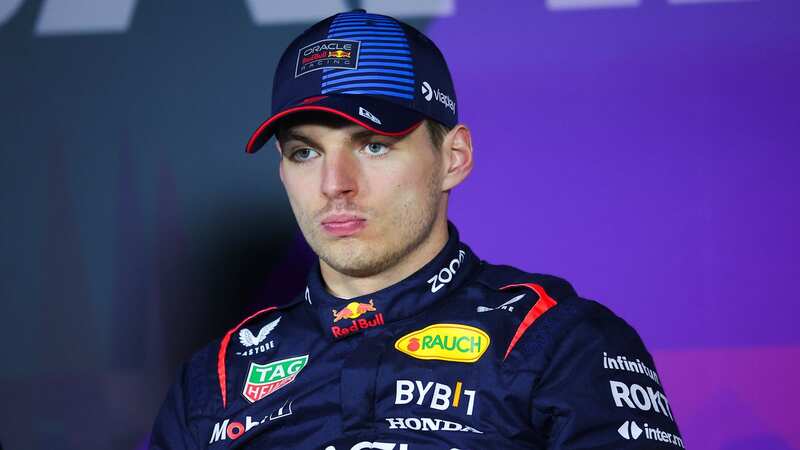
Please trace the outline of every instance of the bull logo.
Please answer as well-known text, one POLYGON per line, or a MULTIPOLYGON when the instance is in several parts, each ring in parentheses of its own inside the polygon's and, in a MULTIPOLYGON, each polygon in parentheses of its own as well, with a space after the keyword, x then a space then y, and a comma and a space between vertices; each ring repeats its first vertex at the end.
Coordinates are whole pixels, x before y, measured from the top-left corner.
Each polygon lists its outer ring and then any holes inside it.
POLYGON ((343 319, 355 319, 368 312, 372 312, 376 311, 373 300, 371 300, 367 303, 351 302, 344 308, 338 311, 334 309, 332 310, 334 319, 334 323, 343 319))

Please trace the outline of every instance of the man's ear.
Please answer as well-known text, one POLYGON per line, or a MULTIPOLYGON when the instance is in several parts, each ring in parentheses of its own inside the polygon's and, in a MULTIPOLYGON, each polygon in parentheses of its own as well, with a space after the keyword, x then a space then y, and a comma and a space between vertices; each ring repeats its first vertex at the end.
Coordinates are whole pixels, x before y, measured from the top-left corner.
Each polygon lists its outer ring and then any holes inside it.
POLYGON ((279 175, 281 182, 285 184, 284 182, 283 163, 282 149, 279 141, 276 137, 275 140, 275 146, 279 159, 279 175))
POLYGON ((473 149, 470 130, 464 124, 458 124, 447 134, 443 142, 441 150, 444 160, 443 169, 444 173, 442 189, 446 191, 452 189, 463 181, 469 174, 473 167, 473 149))

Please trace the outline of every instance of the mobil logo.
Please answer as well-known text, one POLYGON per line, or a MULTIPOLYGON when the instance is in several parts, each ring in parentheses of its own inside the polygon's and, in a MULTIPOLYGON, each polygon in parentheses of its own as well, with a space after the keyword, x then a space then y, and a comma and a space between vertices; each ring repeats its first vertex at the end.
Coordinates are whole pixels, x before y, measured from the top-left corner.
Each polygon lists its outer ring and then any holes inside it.
POLYGON ((431 325, 423 329, 411 332, 402 337, 395 342, 395 349, 417 359, 428 360, 441 360, 466 363, 473 363, 480 359, 490 344, 490 339, 487 333, 480 329, 468 325, 443 323, 431 325))
POLYGON ((237 439, 250 430, 262 424, 288 416, 292 415, 292 400, 287 400, 281 407, 270 414, 259 419, 249 415, 245 417, 244 421, 237 421, 227 418, 220 422, 214 424, 209 444, 213 444, 220 441, 237 439))

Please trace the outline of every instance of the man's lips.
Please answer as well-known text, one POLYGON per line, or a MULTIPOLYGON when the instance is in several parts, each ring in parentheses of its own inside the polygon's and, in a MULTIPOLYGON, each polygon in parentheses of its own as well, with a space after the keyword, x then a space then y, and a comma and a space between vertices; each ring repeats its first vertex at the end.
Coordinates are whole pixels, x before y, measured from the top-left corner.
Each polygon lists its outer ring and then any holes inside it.
POLYGON ((321 221, 321 225, 326 232, 337 237, 344 237, 354 235, 363 229, 366 225, 366 219, 355 215, 333 215, 327 217, 321 221))

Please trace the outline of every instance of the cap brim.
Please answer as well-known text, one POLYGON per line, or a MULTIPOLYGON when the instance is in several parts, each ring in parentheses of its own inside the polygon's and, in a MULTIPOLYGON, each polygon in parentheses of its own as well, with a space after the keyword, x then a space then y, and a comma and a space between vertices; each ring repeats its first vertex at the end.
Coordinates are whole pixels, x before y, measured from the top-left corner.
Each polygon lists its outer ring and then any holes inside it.
POLYGON ((297 113, 307 111, 319 111, 333 114, 346 119, 377 134, 389 136, 403 136, 414 130, 424 119, 423 115, 390 102, 363 95, 331 95, 307 99, 284 109, 276 113, 263 122, 251 136, 246 146, 246 153, 256 153, 275 133, 280 120, 297 113))

